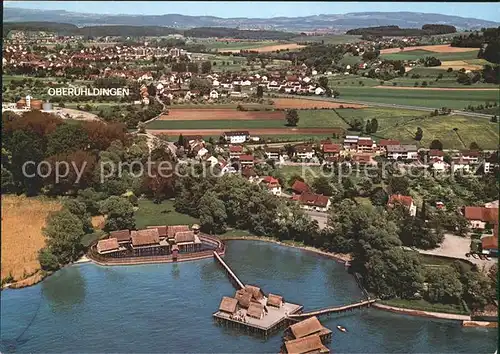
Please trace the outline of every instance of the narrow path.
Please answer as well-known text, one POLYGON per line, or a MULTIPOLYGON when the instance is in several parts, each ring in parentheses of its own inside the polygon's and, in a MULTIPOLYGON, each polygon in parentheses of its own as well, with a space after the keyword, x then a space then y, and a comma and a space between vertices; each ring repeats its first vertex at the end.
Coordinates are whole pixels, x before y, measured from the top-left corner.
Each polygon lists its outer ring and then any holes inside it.
POLYGON ((214 257, 225 269, 230 278, 234 281, 239 288, 242 289, 245 287, 244 285, 236 275, 231 269, 224 261, 217 252, 214 251, 213 253, 214 257))
POLYGON ((347 305, 335 307, 331 307, 312 311, 306 313, 289 315, 288 318, 305 318, 315 316, 327 315, 329 314, 342 312, 352 310, 358 308, 364 307, 368 307, 377 301, 376 299, 372 299, 363 301, 347 305))

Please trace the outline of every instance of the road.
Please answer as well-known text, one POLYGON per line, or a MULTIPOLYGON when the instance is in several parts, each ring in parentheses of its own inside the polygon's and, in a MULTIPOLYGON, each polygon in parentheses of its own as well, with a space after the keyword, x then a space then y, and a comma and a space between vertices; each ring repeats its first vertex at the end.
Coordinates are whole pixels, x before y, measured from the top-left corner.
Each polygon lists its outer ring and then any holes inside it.
MULTIPOLYGON (((320 97, 308 96, 292 95, 278 94, 279 97, 288 98, 296 98, 314 100, 325 101, 329 101, 339 103, 344 103, 357 104, 369 106, 391 108, 396 108, 412 110, 417 110, 427 112, 432 112, 437 109, 434 107, 426 107, 384 103, 363 101, 354 100, 336 99, 338 98, 320 97)), ((452 110, 450 115, 461 115, 465 116, 490 119, 493 115, 484 114, 480 113, 470 112, 459 110, 452 110)))
POLYGON ((307 214, 314 220, 318 221, 318 224, 320 229, 324 229, 326 226, 328 217, 326 216, 329 214, 315 211, 306 211, 306 215, 307 214))

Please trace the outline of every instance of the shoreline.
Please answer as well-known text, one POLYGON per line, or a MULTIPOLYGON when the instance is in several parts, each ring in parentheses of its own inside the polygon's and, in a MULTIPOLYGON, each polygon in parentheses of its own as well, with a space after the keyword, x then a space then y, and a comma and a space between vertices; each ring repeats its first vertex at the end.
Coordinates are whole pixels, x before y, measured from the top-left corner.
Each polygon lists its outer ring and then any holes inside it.
POLYGON ((321 250, 317 248, 310 246, 304 246, 285 243, 272 238, 267 237, 251 236, 225 236, 218 238, 223 241, 232 240, 237 240, 260 241, 267 242, 277 244, 283 246, 294 248, 313 253, 330 258, 335 260, 339 263, 344 263, 352 260, 351 256, 347 254, 333 253, 321 250))
POLYGON ((463 315, 447 313, 426 311, 414 309, 404 308, 386 305, 376 302, 371 305, 379 310, 386 311, 406 315, 418 317, 424 317, 429 318, 449 320, 460 321, 471 321, 471 315, 463 315))

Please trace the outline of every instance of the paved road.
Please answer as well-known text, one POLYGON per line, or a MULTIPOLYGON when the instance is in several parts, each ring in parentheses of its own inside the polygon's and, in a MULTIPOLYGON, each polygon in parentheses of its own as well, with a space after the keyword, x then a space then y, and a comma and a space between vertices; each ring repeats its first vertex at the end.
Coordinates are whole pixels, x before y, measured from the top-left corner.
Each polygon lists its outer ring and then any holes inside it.
MULTIPOLYGON (((426 107, 405 105, 374 102, 353 100, 338 99, 336 98, 322 97, 308 96, 290 95, 278 94, 279 97, 292 98, 299 98, 304 99, 324 101, 328 101, 340 103, 345 103, 358 104, 370 106, 381 107, 396 108, 412 110, 416 110, 428 112, 432 112, 437 108, 433 107, 426 107)), ((451 113, 453 115, 457 114, 458 115, 490 119, 493 115, 484 114, 480 113, 470 112, 459 110, 452 110, 451 113)))
POLYGON ((307 214, 314 220, 318 221, 319 228, 322 229, 326 227, 328 217, 327 216, 328 214, 320 212, 314 211, 306 211, 306 215, 307 214))

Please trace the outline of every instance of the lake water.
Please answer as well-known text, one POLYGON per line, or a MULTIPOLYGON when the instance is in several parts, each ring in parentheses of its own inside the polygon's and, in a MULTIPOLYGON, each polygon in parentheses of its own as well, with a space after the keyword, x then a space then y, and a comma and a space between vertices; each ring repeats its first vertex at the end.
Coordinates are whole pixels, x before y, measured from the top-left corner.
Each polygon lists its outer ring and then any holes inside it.
MULTIPOLYGON (((1 352, 88 353, 125 352, 258 353, 278 353, 281 343, 281 332, 267 339, 255 337, 216 325, 211 316, 217 309, 222 296, 233 296, 235 291, 221 267, 212 259, 174 264, 104 267, 91 264, 81 264, 65 268, 35 286, 17 290, 1 291, 1 352)), ((363 297, 353 278, 345 271, 343 265, 331 260, 305 251, 257 241, 228 241, 225 259, 244 283, 259 285, 264 291, 283 295, 287 301, 301 304, 308 310, 353 302, 363 297)), ((334 353, 379 353, 384 352, 419 353, 494 353, 498 338, 496 329, 464 328, 457 322, 432 320, 388 313, 373 309, 363 309, 322 320, 323 324, 334 331, 330 347, 334 353), (348 328, 347 334, 336 331, 337 324, 348 328)))

